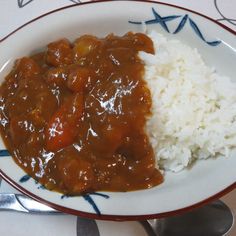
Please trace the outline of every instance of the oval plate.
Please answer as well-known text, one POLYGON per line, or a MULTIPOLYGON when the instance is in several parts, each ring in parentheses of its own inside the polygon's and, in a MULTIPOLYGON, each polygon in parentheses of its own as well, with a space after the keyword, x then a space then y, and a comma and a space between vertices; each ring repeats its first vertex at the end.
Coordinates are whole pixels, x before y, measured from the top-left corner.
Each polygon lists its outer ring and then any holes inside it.
MULTIPOLYGON (((72 40, 83 34, 93 34, 99 36, 104 36, 109 33, 123 34, 129 31, 142 32, 144 21, 148 30, 154 29, 169 38, 175 38, 199 50, 207 64, 216 68, 219 73, 229 76, 236 81, 235 73, 236 47, 235 32, 212 20, 193 11, 162 3, 143 1, 103 1, 70 6, 53 11, 37 18, 24 25, 1 40, 0 47, 1 54, 0 63, 0 77, 2 81, 12 66, 16 58, 41 50, 49 42, 59 38, 66 37, 72 40)), ((164 183, 152 189, 130 192, 107 192, 88 194, 78 197, 68 197, 45 189, 22 171, 15 163, 6 150, 2 141, 0 141, 0 173, 2 177, 17 189, 35 199, 61 211, 86 217, 110 220, 136 220, 161 217, 182 212, 204 204, 221 196, 236 187, 236 163, 235 150, 229 158, 220 157, 197 162, 191 169, 176 173, 166 172, 164 183)))

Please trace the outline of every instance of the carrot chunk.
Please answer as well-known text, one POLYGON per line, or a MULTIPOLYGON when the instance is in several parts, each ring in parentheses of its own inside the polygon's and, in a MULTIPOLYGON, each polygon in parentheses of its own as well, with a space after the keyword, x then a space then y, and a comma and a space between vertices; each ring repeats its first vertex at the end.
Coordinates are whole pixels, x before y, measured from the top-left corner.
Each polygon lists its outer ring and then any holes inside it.
POLYGON ((83 113, 84 108, 83 107, 83 96, 77 93, 64 103, 59 108, 54 114, 51 118, 49 122, 45 132, 46 142, 46 146, 48 150, 53 151, 57 151, 67 146, 72 145, 78 133, 80 119, 83 113))

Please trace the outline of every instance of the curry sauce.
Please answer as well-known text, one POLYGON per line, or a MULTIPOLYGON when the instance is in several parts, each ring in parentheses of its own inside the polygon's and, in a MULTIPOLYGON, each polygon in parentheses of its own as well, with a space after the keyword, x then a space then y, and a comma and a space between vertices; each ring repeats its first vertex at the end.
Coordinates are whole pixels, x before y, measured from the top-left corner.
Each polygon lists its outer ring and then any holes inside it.
POLYGON ((72 195, 96 191, 129 191, 150 188, 159 184, 163 181, 162 175, 155 167, 155 160, 154 153, 145 130, 146 118, 151 115, 151 108, 152 102, 150 92, 143 77, 144 71, 144 66, 138 55, 139 50, 154 54, 152 41, 146 35, 139 33, 128 33, 122 37, 110 35, 104 38, 99 38, 89 35, 82 36, 71 43, 66 38, 50 43, 44 52, 17 60, 15 66, 6 78, 0 89, 0 124, 1 134, 16 163, 35 179, 48 189, 72 195))

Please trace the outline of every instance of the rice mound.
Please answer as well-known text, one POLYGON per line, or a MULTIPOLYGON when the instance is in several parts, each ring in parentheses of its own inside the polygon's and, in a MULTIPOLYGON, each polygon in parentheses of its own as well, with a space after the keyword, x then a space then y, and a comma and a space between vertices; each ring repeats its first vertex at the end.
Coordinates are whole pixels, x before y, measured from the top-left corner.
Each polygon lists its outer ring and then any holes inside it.
POLYGON ((213 68, 207 67, 196 49, 193 49, 177 40, 168 40, 162 35, 152 31, 148 36, 153 40, 156 54, 152 55, 144 52, 140 52, 139 56, 145 63, 145 73, 144 77, 150 89, 152 97, 152 113, 147 122, 146 128, 157 159, 156 161, 161 169, 177 172, 183 169, 197 159, 205 159, 220 154, 227 157, 231 148, 236 146, 236 83, 232 83, 228 77, 218 75, 213 68))

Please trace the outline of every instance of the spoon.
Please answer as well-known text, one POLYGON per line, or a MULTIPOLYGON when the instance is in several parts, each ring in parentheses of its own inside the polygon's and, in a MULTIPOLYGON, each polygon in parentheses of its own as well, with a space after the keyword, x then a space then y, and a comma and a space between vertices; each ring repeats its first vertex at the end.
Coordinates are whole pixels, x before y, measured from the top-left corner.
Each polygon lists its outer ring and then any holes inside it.
POLYGON ((193 210, 186 213, 170 217, 163 218, 139 222, 142 224, 149 236, 185 236, 220 236, 225 235, 229 232, 232 227, 234 223, 234 217, 232 212, 227 205, 225 205, 222 201, 218 200, 202 207, 193 210))

